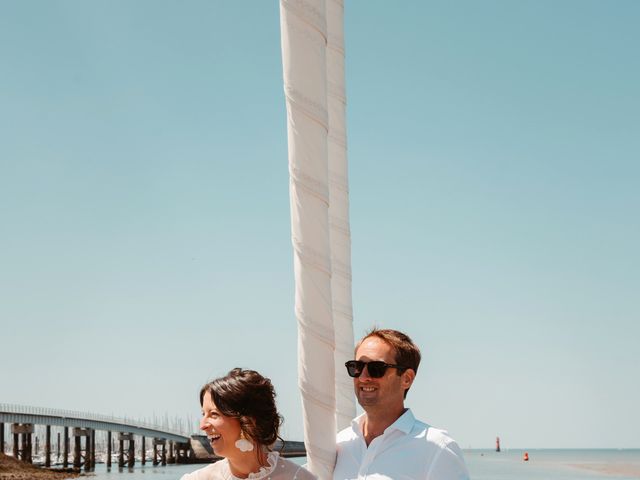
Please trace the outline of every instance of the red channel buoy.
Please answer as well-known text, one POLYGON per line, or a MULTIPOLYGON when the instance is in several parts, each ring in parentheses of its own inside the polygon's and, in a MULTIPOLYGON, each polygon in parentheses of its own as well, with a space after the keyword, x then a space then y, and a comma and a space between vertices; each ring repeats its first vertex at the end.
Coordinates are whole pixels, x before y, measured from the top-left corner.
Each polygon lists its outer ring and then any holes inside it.
POLYGON ((529 461, 529 457, 528 452, 524 452, 523 459, 523 461, 529 461))

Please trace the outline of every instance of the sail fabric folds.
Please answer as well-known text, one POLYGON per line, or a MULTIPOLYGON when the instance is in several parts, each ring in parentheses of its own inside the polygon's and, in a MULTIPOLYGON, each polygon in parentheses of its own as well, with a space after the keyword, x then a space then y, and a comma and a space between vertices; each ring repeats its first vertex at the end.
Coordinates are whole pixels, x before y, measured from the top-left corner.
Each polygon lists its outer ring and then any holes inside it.
POLYGON ((292 243, 294 252, 295 312, 298 323, 298 377, 302 400, 305 442, 309 469, 323 480, 331 478, 335 461, 335 440, 334 335, 332 313, 330 239, 329 226, 329 197, 327 151, 328 122, 326 68, 326 18, 324 1, 280 0, 280 7, 284 84, 287 112, 292 243))
POLYGON ((333 318, 335 337, 335 351, 334 356, 336 375, 336 422, 338 431, 346 428, 355 416, 355 404, 351 379, 345 373, 344 363, 353 358, 353 348, 354 344, 351 287, 351 240, 349 216, 348 175, 346 123, 346 99, 344 61, 345 60, 343 15, 344 7, 341 0, 326 0, 327 22, 327 93, 329 117, 328 156, 330 203, 329 211, 332 275, 331 281, 333 318))
POLYGON ((343 27, 342 23, 343 3, 337 0, 280 0, 281 31, 284 85, 287 113, 292 243, 294 252, 295 312, 298 323, 298 373, 303 409, 305 440, 309 469, 322 480, 332 478, 335 455, 336 420, 354 416, 352 387, 347 377, 336 385, 336 363, 340 366, 337 377, 344 377, 344 360, 351 358, 353 345, 351 295, 350 245, 346 151, 343 27))

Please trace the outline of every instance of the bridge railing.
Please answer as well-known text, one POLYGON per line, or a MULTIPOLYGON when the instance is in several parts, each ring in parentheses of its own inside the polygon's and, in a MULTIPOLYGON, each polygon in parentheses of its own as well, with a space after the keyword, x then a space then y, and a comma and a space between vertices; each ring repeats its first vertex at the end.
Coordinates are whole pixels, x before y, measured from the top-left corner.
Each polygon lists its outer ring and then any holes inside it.
POLYGON ((181 430, 179 431, 166 426, 154 424, 139 420, 127 418, 119 418, 111 416, 93 413, 43 407, 20 405, 0 403, 0 412, 44 416, 89 420, 124 425, 170 433, 182 436, 188 436, 194 433, 181 430))

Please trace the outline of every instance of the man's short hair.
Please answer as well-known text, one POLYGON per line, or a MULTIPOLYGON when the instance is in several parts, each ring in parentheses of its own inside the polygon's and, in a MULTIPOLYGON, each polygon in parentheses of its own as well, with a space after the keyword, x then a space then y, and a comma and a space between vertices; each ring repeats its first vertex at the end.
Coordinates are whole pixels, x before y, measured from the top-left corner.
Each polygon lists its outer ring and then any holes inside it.
MULTIPOLYGON (((395 350, 395 363, 404 367, 413 369, 416 374, 421 360, 421 354, 419 349, 414 343, 409 336, 399 331, 390 329, 378 329, 374 327, 356 345, 354 353, 356 352, 364 340, 371 337, 376 337, 388 344, 395 350)), ((397 370, 398 375, 402 375, 402 370, 397 370)), ((404 392, 405 399, 409 389, 404 392)))

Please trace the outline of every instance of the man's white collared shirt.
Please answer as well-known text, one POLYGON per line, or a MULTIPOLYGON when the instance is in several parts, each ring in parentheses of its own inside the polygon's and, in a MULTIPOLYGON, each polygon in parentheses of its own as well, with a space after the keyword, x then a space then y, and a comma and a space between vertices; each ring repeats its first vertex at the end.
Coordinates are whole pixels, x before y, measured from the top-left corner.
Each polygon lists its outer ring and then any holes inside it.
POLYGON ((337 437, 337 461, 334 472, 334 480, 385 480, 389 479, 398 480, 406 479, 417 480, 469 480, 469 474, 460 448, 446 431, 434 428, 416 419, 408 408, 405 413, 367 446, 362 431, 362 425, 366 414, 361 415, 353 420, 351 426, 341 431, 337 437))

